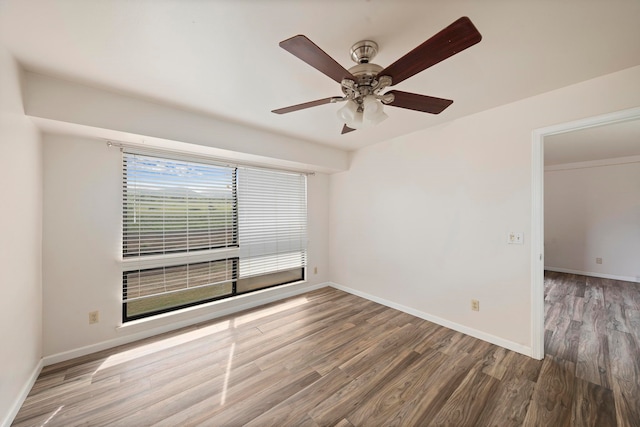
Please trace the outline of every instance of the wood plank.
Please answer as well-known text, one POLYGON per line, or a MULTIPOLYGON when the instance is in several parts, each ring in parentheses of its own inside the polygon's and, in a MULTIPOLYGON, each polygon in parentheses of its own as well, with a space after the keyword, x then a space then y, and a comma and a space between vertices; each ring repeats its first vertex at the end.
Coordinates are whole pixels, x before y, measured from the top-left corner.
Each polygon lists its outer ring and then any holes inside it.
POLYGON ((413 351, 405 351, 399 354, 387 354, 386 358, 381 360, 336 393, 330 396, 320 404, 310 410, 308 414, 315 422, 321 425, 332 425, 348 415, 363 402, 369 399, 378 387, 386 383, 416 361, 421 356, 413 351))
POLYGON ((561 427, 570 425, 575 376, 575 363, 550 356, 546 356, 542 365, 541 372, 534 390, 529 409, 524 422, 524 426, 548 426, 561 427))
POLYGON ((503 381, 526 379, 532 382, 536 383, 538 380, 543 362, 523 355, 521 354, 509 351, 501 363, 506 366, 505 373, 503 377, 503 381))
POLYGON ((476 369, 472 369, 437 414, 435 418, 429 425, 432 426, 448 426, 455 425, 460 426, 473 424, 482 412, 487 401, 496 391, 499 381, 492 377, 487 375, 476 369))
POLYGON ((640 344, 640 309, 637 310, 633 309, 627 309, 626 312, 627 318, 631 332, 634 335, 636 342, 640 344))
POLYGON ((561 318, 562 314, 563 304, 556 302, 552 303, 547 303, 548 307, 545 317, 545 322, 544 326, 545 330, 554 330, 559 323, 561 322, 561 318))
POLYGON ((614 399, 612 391, 608 389, 578 378, 575 384, 575 393, 572 407, 571 426, 615 427, 617 425, 614 399))
POLYGON ((557 326, 548 342, 545 343, 545 351, 546 353, 575 363, 577 360, 580 335, 581 322, 577 322, 565 317, 563 323, 557 326))
POLYGON ((640 425, 640 356, 640 351, 637 343, 632 335, 627 333, 615 331, 610 331, 610 360, 612 368, 612 378, 616 409, 616 415, 619 425, 624 426, 636 426, 640 425))
POLYGON ((304 378, 311 371, 301 372, 294 376, 282 367, 278 366, 245 379, 236 384, 232 384, 225 387, 223 382, 221 387, 212 388, 209 392, 203 393, 196 390, 196 394, 199 398, 197 402, 184 406, 177 412, 170 416, 165 417, 149 425, 168 427, 182 425, 193 425, 226 410, 232 410, 235 404, 251 397, 257 392, 269 389, 276 384, 285 385, 296 379, 304 378))
POLYGON ((111 427, 122 427, 148 425, 162 421, 182 411, 185 406, 191 406, 201 402, 204 396, 208 396, 209 404, 215 402, 222 404, 222 396, 226 388, 231 387, 249 378, 259 375, 260 371, 255 365, 246 365, 241 368, 229 373, 228 377, 224 370, 220 370, 218 375, 209 379, 203 376, 190 387, 173 388, 173 393, 166 393, 161 400, 152 403, 147 399, 146 404, 131 411, 123 411, 107 421, 111 427))
POLYGON ((518 427, 523 425, 530 404, 530 400, 535 387, 535 383, 525 378, 515 378, 507 381, 503 381, 499 383, 495 392, 488 399, 475 425, 483 426, 518 427), (505 404, 505 402, 510 402, 510 404, 505 404))
POLYGON ((404 405, 394 414, 384 420, 378 420, 380 424, 388 427, 413 425, 418 426, 427 425, 436 415, 465 378, 470 370, 477 361, 472 357, 463 353, 451 356, 436 373, 420 384, 413 396, 409 396, 404 405))
MULTIPOLYGON (((356 339, 345 342, 332 350, 319 355, 314 351, 315 357, 310 358, 306 363, 322 375, 326 374, 349 360, 370 349, 379 342, 389 339, 399 339, 398 334, 402 328, 394 327, 393 329, 384 327, 379 329, 371 329, 356 339)), ((408 328, 414 325, 407 325, 408 328)))
POLYGON ((597 333, 598 334, 606 334, 607 329, 608 315, 603 301, 598 300, 597 298, 587 301, 585 298, 582 320, 583 328, 588 328, 597 333))
POLYGON ((284 383, 277 382, 274 385, 255 392, 241 400, 234 402, 233 406, 224 411, 219 411, 214 415, 206 414, 198 419, 192 420, 194 426, 208 427, 214 425, 222 426, 243 425, 287 399, 321 378, 317 372, 312 371, 307 373, 303 372, 292 374, 291 380, 284 383))
POLYGON ((441 366, 449 360, 448 356, 435 350, 431 351, 422 355, 418 360, 402 373, 381 386, 368 400, 363 402, 353 411, 346 416, 353 425, 366 425, 372 419, 385 419, 393 416, 404 406, 406 401, 412 398, 436 373, 441 366))
POLYGON ((245 427, 261 427, 267 425, 288 425, 295 426, 303 424, 304 420, 308 420, 316 424, 311 417, 307 416, 307 409, 315 407, 324 401, 327 397, 336 393, 350 382, 354 380, 342 371, 336 368, 320 379, 295 395, 293 399, 288 399, 275 406, 247 423, 245 427))
MULTIPOLYGON (((385 359, 390 355, 399 354, 404 350, 400 347, 400 343, 407 339, 406 334, 413 334, 415 326, 409 325, 402 329, 395 329, 393 334, 384 337, 379 341, 375 342, 371 342, 369 346, 363 351, 357 354, 349 359, 344 361, 339 365, 340 369, 352 377, 356 378, 366 373, 370 366, 375 365, 378 360, 385 359)), ((415 351, 415 348, 407 347, 405 350, 415 351)))
POLYGON ((507 370, 507 365, 503 362, 509 352, 506 349, 492 345, 487 350, 482 358, 475 366, 476 369, 480 369, 482 372, 499 380, 502 380, 507 370))
POLYGON ((625 296, 624 305, 628 308, 632 310, 640 310, 640 283, 630 282, 621 282, 622 286, 622 291, 625 296))
POLYGON ((114 377, 103 381, 93 383, 88 379, 82 379, 77 381, 73 381, 51 389, 43 397, 43 393, 28 397, 14 420, 14 426, 27 426, 40 425, 54 414, 58 416, 64 407, 69 408, 75 405, 82 406, 88 395, 95 399, 102 399, 102 396, 114 391, 122 388, 118 377, 114 377), (82 384, 78 384, 81 380, 82 384))
POLYGON ((577 362, 576 365, 576 377, 582 379, 609 389, 611 389, 611 371, 609 357, 609 347, 608 340, 606 335, 601 335, 589 328, 582 325, 580 333, 577 362))
POLYGON ((633 333, 629 322, 627 318, 626 312, 627 308, 622 303, 608 302, 606 304, 607 319, 607 323, 606 325, 607 329, 619 331, 627 333, 633 333))

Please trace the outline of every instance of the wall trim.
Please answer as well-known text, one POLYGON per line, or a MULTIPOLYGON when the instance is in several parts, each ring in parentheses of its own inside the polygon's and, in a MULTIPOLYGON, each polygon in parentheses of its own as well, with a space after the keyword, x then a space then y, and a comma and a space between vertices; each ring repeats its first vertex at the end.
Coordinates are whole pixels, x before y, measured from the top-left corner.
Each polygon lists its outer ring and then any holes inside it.
POLYGON ((409 314, 445 327, 499 346, 527 356, 532 357, 531 348, 478 330, 426 313, 416 309, 409 307, 345 286, 329 281, 328 285, 332 287, 369 300, 404 312, 409 314))
POLYGON ((580 162, 568 163, 545 166, 544 171, 556 171, 576 169, 590 168, 616 165, 634 163, 640 162, 640 154, 635 156, 631 156, 596 160, 580 162))
POLYGON ((11 405, 10 410, 0 425, 3 427, 9 427, 14 420, 19 411, 36 381, 41 372, 43 368, 43 361, 44 360, 40 359, 29 377, 28 381, 24 385, 16 397, 13 404, 11 405))
POLYGON ((636 277, 630 276, 622 276, 603 273, 591 272, 576 270, 562 268, 556 267, 551 267, 545 266, 545 270, 555 272, 574 274, 582 275, 592 277, 602 278, 609 279, 632 282, 640 283, 640 276, 636 277))
POLYGON ((46 356, 42 360, 43 366, 47 366, 111 348, 182 328, 253 308, 273 302, 325 287, 330 286, 329 281, 316 284, 306 284, 288 289, 283 292, 274 293, 257 298, 251 300, 242 304, 212 312, 192 318, 174 322, 109 340, 46 356))
POLYGON ((531 284, 531 310, 530 337, 533 357, 541 360, 544 356, 544 169, 544 153, 543 134, 538 131, 534 131, 532 137, 532 183, 531 193, 532 201, 531 224, 531 284))

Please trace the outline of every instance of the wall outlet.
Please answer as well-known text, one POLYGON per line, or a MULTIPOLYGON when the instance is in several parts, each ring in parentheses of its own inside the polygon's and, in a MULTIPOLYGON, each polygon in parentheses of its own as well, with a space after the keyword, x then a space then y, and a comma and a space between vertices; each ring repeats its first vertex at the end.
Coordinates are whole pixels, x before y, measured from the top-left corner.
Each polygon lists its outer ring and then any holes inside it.
POLYGON ((523 237, 523 233, 521 232, 509 232, 507 238, 507 243, 510 244, 520 244, 520 245, 524 243, 523 237))
POLYGON ((318 268, 316 267, 314 267, 314 274, 317 274, 318 270, 318 268))
POLYGON ((94 324, 99 322, 99 311, 93 311, 89 313, 89 324, 94 324))
POLYGON ((602 258, 596 258, 596 264, 602 264, 602 258))
POLYGON ((479 311, 479 300, 472 299, 471 302, 471 310, 474 311, 479 311))

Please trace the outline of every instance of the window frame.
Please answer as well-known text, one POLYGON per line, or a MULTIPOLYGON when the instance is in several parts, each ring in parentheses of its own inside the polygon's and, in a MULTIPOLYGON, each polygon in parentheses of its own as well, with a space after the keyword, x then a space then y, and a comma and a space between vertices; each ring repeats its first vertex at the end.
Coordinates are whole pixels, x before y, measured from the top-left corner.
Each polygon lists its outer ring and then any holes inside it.
MULTIPOLYGON (((127 187, 124 157, 121 163, 123 192, 121 199, 122 224, 120 260, 122 277, 121 287, 122 325, 131 322, 210 303, 273 288, 295 283, 303 282, 307 279, 308 237, 306 237, 303 260, 301 267, 242 278, 240 276, 241 252, 239 202, 240 198, 238 180, 239 168, 250 168, 263 169, 268 171, 306 175, 304 172, 257 167, 248 165, 222 163, 214 160, 156 151, 126 149, 122 150, 122 154, 148 156, 157 158, 161 160, 189 162, 235 169, 234 173, 235 197, 234 210, 235 217, 233 223, 235 227, 233 244, 228 246, 182 252, 174 252, 139 254, 135 257, 125 253, 124 242, 125 204, 127 187), (212 262, 230 259, 233 263, 231 284, 232 288, 231 293, 212 298, 204 299, 140 314, 127 315, 127 301, 125 297, 127 290, 127 274, 136 271, 141 272, 164 267, 181 266, 206 262, 212 262), (299 268, 300 277, 244 291, 238 293, 238 282, 242 280, 250 280, 275 274, 293 271, 297 272, 299 268)), ((306 177, 304 181, 305 233, 308 233, 308 202, 307 197, 308 185, 306 177)), ((164 295, 158 292, 157 296, 164 295)))

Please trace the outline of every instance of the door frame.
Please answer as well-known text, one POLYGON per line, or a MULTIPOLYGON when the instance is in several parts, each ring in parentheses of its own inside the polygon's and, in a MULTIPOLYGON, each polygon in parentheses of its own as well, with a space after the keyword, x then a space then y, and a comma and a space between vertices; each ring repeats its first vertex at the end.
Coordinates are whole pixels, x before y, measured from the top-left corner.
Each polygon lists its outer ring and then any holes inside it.
POLYGON ((633 108, 614 112, 533 130, 532 135, 532 209, 531 216, 532 220, 531 239, 531 352, 532 357, 540 360, 544 358, 544 138, 548 136, 610 124, 640 119, 640 107, 633 108))

